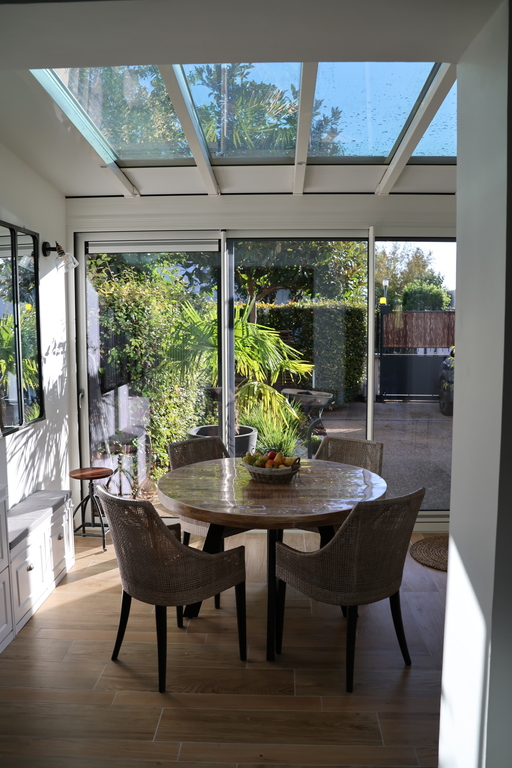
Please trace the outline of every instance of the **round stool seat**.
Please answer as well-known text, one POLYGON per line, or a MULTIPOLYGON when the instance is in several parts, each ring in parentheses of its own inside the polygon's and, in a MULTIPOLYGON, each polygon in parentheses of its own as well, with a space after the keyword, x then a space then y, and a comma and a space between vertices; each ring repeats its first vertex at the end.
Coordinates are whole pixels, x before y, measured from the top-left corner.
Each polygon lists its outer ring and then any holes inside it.
POLYGON ((113 474, 113 470, 111 468, 103 467, 90 467, 86 468, 74 469, 69 472, 69 476, 74 479, 90 481, 109 477, 113 474))

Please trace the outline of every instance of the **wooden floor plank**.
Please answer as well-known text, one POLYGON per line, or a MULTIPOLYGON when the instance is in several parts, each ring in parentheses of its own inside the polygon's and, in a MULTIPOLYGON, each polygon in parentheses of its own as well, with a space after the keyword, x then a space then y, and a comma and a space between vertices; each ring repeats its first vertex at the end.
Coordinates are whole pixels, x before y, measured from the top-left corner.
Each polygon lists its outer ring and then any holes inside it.
POLYGON ((359 746, 328 746, 315 744, 309 745, 291 743, 284 745, 278 745, 261 743, 247 744, 234 742, 225 744, 207 743, 183 743, 180 753, 180 760, 201 762, 207 760, 223 762, 234 760, 240 765, 260 766, 265 765, 294 765, 322 767, 327 766, 351 767, 362 766, 376 766, 390 768, 406 768, 419 766, 415 751, 410 748, 394 748, 359 746))
POLYGON ((235 712, 231 710, 201 710, 200 728, 197 717, 189 710, 173 709, 165 708, 156 735, 156 740, 170 741, 227 743, 236 732, 239 743, 251 743, 308 745, 314 743, 318 745, 337 745, 342 744, 378 746, 383 743, 376 715, 372 713, 296 712, 273 711, 270 717, 267 712, 242 710, 235 712))
MULTIPOLYGON (((408 555, 402 589, 402 613, 413 666, 404 668, 387 601, 360 608, 356 646, 354 694, 345 693, 345 621, 338 607, 314 602, 292 589, 288 589, 283 652, 274 662, 266 662, 265 641, 266 605, 266 535, 260 532, 249 532, 227 540, 226 547, 246 545, 248 625, 248 661, 240 662, 238 655, 234 589, 221 595, 221 610, 215 609, 213 599, 206 601, 199 617, 177 629, 172 609, 168 611, 167 694, 158 694, 154 607, 134 602, 118 662, 110 661, 117 630, 121 591, 118 568, 109 538, 106 554, 97 539, 77 537, 77 564, 0 657, 0 763, 13 768, 144 768, 156 765, 195 768, 280 768, 338 766, 345 768, 436 768, 446 574, 423 567, 408 555)), ((318 536, 294 530, 284 537, 294 547, 308 552, 318 548, 318 536)))

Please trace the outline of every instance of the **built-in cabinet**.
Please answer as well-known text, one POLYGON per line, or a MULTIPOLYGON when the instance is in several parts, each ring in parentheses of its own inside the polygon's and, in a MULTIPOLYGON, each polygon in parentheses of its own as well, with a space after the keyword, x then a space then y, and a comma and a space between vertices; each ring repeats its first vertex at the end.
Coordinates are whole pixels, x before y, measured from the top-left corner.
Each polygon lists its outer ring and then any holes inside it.
POLYGON ((14 635, 12 612, 9 559, 9 549, 7 528, 6 505, 7 501, 6 486, 0 486, 0 650, 8 644, 12 639, 14 635))
POLYGON ((53 590, 74 563, 73 518, 69 491, 38 491, 6 512, 6 494, 0 500, 0 652, 11 641, 53 590))

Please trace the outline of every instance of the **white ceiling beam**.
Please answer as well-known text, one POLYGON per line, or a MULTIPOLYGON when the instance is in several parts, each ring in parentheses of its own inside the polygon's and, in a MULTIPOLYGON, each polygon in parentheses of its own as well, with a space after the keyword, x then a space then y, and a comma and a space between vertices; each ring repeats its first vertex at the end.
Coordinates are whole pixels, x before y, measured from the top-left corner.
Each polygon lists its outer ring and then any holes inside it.
POLYGON ((208 195, 220 195, 220 189, 211 164, 208 150, 200 124, 191 98, 182 67, 178 65, 160 65, 159 69, 171 101, 183 130, 208 195))
POLYGON ((305 176, 306 172, 312 120, 318 66, 317 62, 307 62, 302 64, 301 74, 298 119, 293 186, 292 190, 294 195, 300 195, 304 193, 305 176))
POLYGON ((123 171, 116 164, 112 162, 107 164, 102 164, 100 167, 105 170, 110 177, 110 179, 117 187, 120 190, 124 197, 136 197, 140 196, 140 193, 133 183, 129 180, 123 171))
POLYGON ((381 195, 387 195, 391 191, 421 139, 450 90, 456 79, 456 66, 452 64, 442 64, 436 74, 428 91, 418 109, 382 178, 374 194, 381 195))

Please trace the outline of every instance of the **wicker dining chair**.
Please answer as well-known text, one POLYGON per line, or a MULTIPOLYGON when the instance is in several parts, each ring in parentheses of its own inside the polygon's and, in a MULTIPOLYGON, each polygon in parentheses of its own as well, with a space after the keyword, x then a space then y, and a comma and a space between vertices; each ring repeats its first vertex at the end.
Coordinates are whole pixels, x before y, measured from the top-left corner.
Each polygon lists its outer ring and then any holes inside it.
POLYGON ((209 554, 184 545, 179 540, 179 526, 168 527, 150 502, 121 498, 110 494, 100 487, 96 487, 96 496, 107 519, 119 568, 122 587, 122 601, 118 631, 111 660, 117 660, 127 625, 132 598, 155 606, 159 691, 165 693, 166 683, 167 636, 167 606, 176 606, 177 626, 183 628, 183 606, 201 601, 231 587, 235 587, 240 659, 246 661, 245 551, 243 546, 215 554, 209 554))
MULTIPOLYGON (((169 444, 168 447, 169 467, 171 471, 190 464, 215 459, 228 458, 229 454, 219 436, 209 436, 194 438, 169 444)), ((205 538, 209 527, 208 523, 190 518, 180 516, 180 521, 183 544, 188 545, 190 540, 190 536, 193 535, 205 538)), ((224 527, 222 535, 223 539, 240 533, 244 533, 246 529, 224 527)), ((220 594, 216 594, 215 599, 215 607, 220 609, 220 594)), ((221 547, 223 552, 223 541, 221 547)))
POLYGON ((382 470, 383 448, 383 443, 363 439, 349 438, 343 438, 327 436, 323 439, 313 459, 320 459, 358 466, 380 475, 382 470))
POLYGON ((346 607, 347 619, 346 646, 346 691, 353 691, 354 658, 358 607, 389 598, 393 622, 402 654, 406 665, 411 664, 401 617, 399 588, 401 584, 404 564, 414 525, 426 490, 422 488, 408 495, 391 499, 361 502, 354 507, 331 541, 319 550, 311 552, 299 552, 279 542, 276 547, 276 574, 278 582, 276 651, 280 654, 282 645, 286 583, 317 601, 346 607))
MULTIPOLYGON (((189 440, 168 444, 169 469, 174 470, 187 465, 215 459, 228 458, 229 454, 222 441, 218 436, 187 439, 189 440)), ((188 545, 191 535, 205 537, 208 531, 209 523, 180 516, 180 523, 183 536, 183 543, 188 545)), ((223 538, 245 532, 246 529, 224 528, 223 538)))
MULTIPOLYGON (((383 450, 383 443, 355 438, 342 438, 325 436, 315 455, 314 460, 318 459, 347 464, 363 468, 380 475, 382 470, 383 450)), ((317 526, 303 524, 301 528, 311 532, 320 533, 317 526)), ((340 527, 336 524, 335 531, 340 527)))

